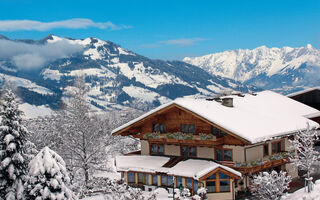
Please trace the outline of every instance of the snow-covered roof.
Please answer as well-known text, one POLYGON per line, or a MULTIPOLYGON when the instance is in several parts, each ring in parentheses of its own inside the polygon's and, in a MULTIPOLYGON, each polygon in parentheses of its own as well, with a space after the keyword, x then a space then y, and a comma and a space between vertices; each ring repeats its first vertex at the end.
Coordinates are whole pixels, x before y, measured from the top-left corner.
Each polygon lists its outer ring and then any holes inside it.
POLYGON ((189 177, 193 177, 194 179, 198 179, 209 173, 219 167, 236 175, 240 177, 241 177, 241 173, 231 168, 224 166, 212 161, 193 159, 187 159, 189 160, 179 162, 178 164, 171 168, 161 168, 160 171, 172 175, 189 177))
POLYGON ((254 95, 246 94, 243 97, 236 95, 227 96, 233 98, 233 107, 223 106, 220 102, 203 99, 179 98, 167 104, 165 104, 133 120, 114 130, 112 133, 116 133, 122 129, 127 127, 168 106, 175 104, 184 108, 219 126, 244 139, 252 143, 263 141, 271 138, 294 133, 300 130, 305 130, 308 122, 311 128, 318 128, 320 125, 304 116, 319 114, 319 111, 313 108, 277 93, 270 91, 263 91, 254 95))
POLYGON ((314 88, 310 88, 296 92, 288 94, 287 97, 292 97, 302 94, 307 93, 314 90, 320 90, 320 87, 312 87, 314 88))
POLYGON ((170 160, 170 158, 169 157, 155 156, 135 156, 131 155, 133 156, 117 156, 116 159, 116 163, 117 171, 129 171, 127 170, 144 172, 154 173, 170 160))
POLYGON ((171 168, 163 167, 162 166, 169 161, 169 157, 155 156, 117 156, 116 159, 116 163, 117 171, 132 171, 152 173, 156 173, 158 172, 176 176, 191 177, 197 180, 207 174, 216 169, 220 167, 221 168, 241 178, 241 173, 231 168, 224 166, 212 161, 196 159, 190 159, 180 162, 171 168))

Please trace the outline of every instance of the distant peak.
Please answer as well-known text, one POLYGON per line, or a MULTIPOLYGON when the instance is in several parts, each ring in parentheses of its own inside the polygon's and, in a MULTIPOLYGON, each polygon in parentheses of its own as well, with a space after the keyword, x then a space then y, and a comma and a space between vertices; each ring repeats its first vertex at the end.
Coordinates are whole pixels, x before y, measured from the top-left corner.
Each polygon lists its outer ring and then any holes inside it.
POLYGON ((49 34, 49 35, 43 38, 42 40, 52 40, 55 35, 53 34, 49 34))
POLYGON ((311 44, 307 44, 306 46, 308 49, 312 49, 313 48, 311 44))
POLYGON ((256 48, 257 49, 259 50, 259 49, 263 50, 264 49, 268 49, 267 46, 263 45, 256 48))

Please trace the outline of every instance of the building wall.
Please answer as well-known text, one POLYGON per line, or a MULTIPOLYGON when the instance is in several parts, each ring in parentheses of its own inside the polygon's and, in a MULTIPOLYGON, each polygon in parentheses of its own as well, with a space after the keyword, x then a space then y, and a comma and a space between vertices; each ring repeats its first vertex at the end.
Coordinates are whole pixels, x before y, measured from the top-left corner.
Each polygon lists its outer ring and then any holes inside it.
POLYGON ((244 162, 245 160, 244 152, 244 148, 243 146, 227 145, 223 145, 223 148, 232 149, 233 157, 233 162, 244 162))
POLYGON ((174 145, 164 145, 164 153, 165 155, 174 156, 180 156, 180 146, 174 145))
POLYGON ((199 158, 203 158, 214 159, 215 155, 214 157, 214 148, 202 147, 197 147, 197 155, 199 158))
POLYGON ((287 163, 289 164, 285 164, 285 170, 287 171, 288 175, 292 176, 291 177, 291 178, 295 178, 299 176, 298 173, 298 168, 292 163, 287 163))
POLYGON ((145 140, 140 140, 141 144, 141 155, 149 155, 150 153, 150 148, 149 150, 150 146, 149 148, 149 142, 145 140))
POLYGON ((288 138, 286 138, 288 137, 284 138, 284 151, 292 151, 290 150, 291 144, 292 143, 290 143, 288 138))
POLYGON ((254 161, 258 160, 263 158, 263 145, 257 145, 259 146, 255 146, 249 147, 245 149, 246 155, 246 160, 247 162, 254 161))

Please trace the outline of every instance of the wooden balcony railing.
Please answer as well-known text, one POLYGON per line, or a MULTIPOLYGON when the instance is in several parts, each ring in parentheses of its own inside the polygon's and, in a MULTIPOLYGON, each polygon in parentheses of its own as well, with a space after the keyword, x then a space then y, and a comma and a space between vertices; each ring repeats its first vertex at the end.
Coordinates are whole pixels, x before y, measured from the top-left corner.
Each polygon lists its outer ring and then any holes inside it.
POLYGON ((190 145, 207 146, 211 146, 222 145, 224 142, 224 138, 217 138, 214 136, 210 136, 212 135, 205 136, 204 134, 198 135, 189 134, 175 133, 168 133, 162 134, 156 133, 152 133, 143 137, 144 140, 148 140, 149 142, 158 143, 172 144, 181 145, 190 145))
POLYGON ((285 164, 290 162, 290 155, 291 157, 292 153, 285 152, 281 152, 281 153, 274 155, 270 156, 269 158, 265 158, 262 160, 252 162, 248 163, 236 163, 228 162, 230 163, 222 162, 220 163, 234 169, 240 172, 245 175, 246 174, 253 174, 262 171, 285 164))

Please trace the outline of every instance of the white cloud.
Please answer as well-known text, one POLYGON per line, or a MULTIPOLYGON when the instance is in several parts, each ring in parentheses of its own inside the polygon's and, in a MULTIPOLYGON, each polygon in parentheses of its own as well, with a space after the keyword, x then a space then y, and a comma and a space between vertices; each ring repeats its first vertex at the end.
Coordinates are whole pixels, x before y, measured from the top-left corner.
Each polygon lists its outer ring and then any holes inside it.
POLYGON ((33 30, 40 31, 45 31, 58 28, 75 29, 83 29, 92 27, 102 29, 118 30, 131 28, 130 26, 122 25, 116 25, 109 21, 105 22, 95 22, 89 19, 83 18, 76 18, 72 19, 64 20, 61 21, 43 22, 32 20, 0 20, 0 31, 10 31, 25 30, 29 31, 33 30))
POLYGON ((49 43, 41 45, 37 44, 29 44, 15 41, 5 40, 0 40, 0 60, 9 60, 20 69, 31 69, 43 67, 47 62, 53 61, 61 58, 65 58, 75 53, 83 51, 85 47, 75 44, 71 44, 66 41, 58 41, 54 43, 49 43))

